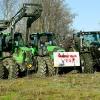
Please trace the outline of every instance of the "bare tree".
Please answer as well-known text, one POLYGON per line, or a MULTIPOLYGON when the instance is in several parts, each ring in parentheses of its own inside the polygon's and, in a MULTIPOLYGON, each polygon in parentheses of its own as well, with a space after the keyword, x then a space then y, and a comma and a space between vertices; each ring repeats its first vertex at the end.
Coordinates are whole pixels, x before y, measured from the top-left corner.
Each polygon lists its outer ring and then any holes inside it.
MULTIPOLYGON (((45 32, 49 31, 50 32, 54 32, 60 34, 58 33, 64 34, 69 33, 70 29, 70 26, 72 22, 73 16, 70 12, 70 9, 64 6, 63 4, 63 0, 41 0, 41 2, 43 6, 43 11, 42 15, 37 21, 33 23, 33 28, 32 26, 33 31, 37 32, 35 31, 41 32, 45 32)), ((32 0, 33 2, 35 1, 33 0, 32 0)))
MULTIPOLYGON (((74 15, 74 13, 73 15, 68 7, 68 5, 64 5, 64 0, 40 0, 42 4, 43 8, 43 11, 41 16, 38 20, 33 23, 31 30, 31 32, 53 32, 57 34, 58 36, 59 34, 58 38, 58 42, 62 43, 61 42, 62 40, 64 44, 65 39, 66 41, 67 35, 67 34, 71 34, 73 31, 73 29, 71 27, 73 21, 74 15)), ((34 4, 34 0, 30 0, 33 1, 34 4)))
POLYGON ((13 12, 12 13, 13 4, 13 0, 3 0, 3 9, 2 7, 4 15, 4 19, 9 19, 11 16, 13 12))
MULTIPOLYGON (((59 35, 58 41, 59 39, 60 43, 63 39, 63 41, 66 40, 67 36, 67 34, 69 34, 73 32, 73 29, 71 27, 73 20, 74 16, 75 15, 71 13, 70 8, 69 10, 67 3, 65 6, 64 4, 64 0, 4 0, 3 2, 5 9, 4 13, 6 14, 4 15, 8 17, 7 18, 11 17, 11 15, 12 15, 21 7, 22 7, 23 2, 24 3, 35 3, 42 4, 43 10, 41 17, 37 20, 38 21, 33 22, 32 26, 30 30, 31 34, 33 32, 53 32, 59 35)), ((25 17, 21 22, 16 25, 19 27, 21 27, 21 30, 24 34, 25 32, 25 28, 26 28, 25 24, 26 20, 25 17)))

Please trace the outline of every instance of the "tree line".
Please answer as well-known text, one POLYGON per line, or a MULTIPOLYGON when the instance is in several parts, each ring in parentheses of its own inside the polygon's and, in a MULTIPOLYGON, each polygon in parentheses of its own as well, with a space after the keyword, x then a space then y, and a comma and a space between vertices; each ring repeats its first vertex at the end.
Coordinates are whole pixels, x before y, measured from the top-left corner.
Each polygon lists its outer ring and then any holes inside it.
MULTIPOLYGON (((67 41, 68 34, 72 34, 74 29, 71 28, 73 20, 74 16, 75 17, 73 13, 71 13, 71 11, 68 5, 68 4, 65 3, 65 0, 2 0, 3 3, 2 4, 1 9, 2 7, 2 12, 5 20, 6 19, 10 19, 18 10, 19 9, 20 9, 23 3, 35 3, 42 4, 43 10, 41 17, 32 24, 31 31, 29 32, 52 32, 57 34, 58 38, 58 42, 62 43, 64 45, 66 39, 67 41)), ((18 23, 17 27, 19 27, 20 25, 21 29, 20 29, 24 34, 25 32, 25 27, 26 29, 25 22, 26 19, 24 18, 20 23, 20 24, 18 23)))

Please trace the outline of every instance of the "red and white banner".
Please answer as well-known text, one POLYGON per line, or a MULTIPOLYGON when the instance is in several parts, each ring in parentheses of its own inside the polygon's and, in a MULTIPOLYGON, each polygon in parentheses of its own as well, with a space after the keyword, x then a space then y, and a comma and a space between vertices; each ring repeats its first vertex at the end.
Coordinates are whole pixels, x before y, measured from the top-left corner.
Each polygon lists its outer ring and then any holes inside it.
POLYGON ((80 66, 80 59, 79 52, 54 52, 54 67, 67 67, 76 66, 80 66))

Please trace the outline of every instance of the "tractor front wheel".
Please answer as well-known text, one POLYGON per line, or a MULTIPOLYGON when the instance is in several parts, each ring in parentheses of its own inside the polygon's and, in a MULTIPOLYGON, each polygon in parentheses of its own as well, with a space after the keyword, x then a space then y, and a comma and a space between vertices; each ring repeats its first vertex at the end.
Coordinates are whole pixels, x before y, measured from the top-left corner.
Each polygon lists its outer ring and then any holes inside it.
POLYGON ((40 77, 44 77, 47 76, 47 67, 45 62, 44 57, 37 57, 37 72, 36 76, 40 77))
POLYGON ((55 70, 54 66, 53 61, 50 57, 45 57, 45 61, 47 66, 48 72, 48 76, 54 76, 55 74, 55 70))
POLYGON ((4 77, 4 68, 2 64, 2 62, 0 62, 0 79, 3 79, 4 77))
POLYGON ((5 69, 4 76, 5 77, 9 79, 16 79, 18 76, 18 68, 16 64, 12 58, 7 58, 3 61, 3 65, 5 69))
POLYGON ((93 73, 94 71, 93 65, 93 61, 92 57, 90 53, 84 53, 82 54, 81 55, 81 62, 82 72, 85 73, 93 73))

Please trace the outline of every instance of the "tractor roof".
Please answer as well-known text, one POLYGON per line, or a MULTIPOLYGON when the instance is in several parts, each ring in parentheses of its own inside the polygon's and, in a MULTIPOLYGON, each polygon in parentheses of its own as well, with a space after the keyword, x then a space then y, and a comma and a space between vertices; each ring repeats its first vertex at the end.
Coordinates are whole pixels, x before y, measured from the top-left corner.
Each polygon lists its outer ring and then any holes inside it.
POLYGON ((43 32, 39 33, 32 33, 32 35, 38 35, 36 34, 41 35, 46 35, 44 34, 49 35, 53 35, 55 33, 49 32, 43 32))
POLYGON ((100 34, 100 31, 89 31, 83 32, 85 31, 81 31, 76 34, 87 34, 85 35, 92 34, 100 34))

